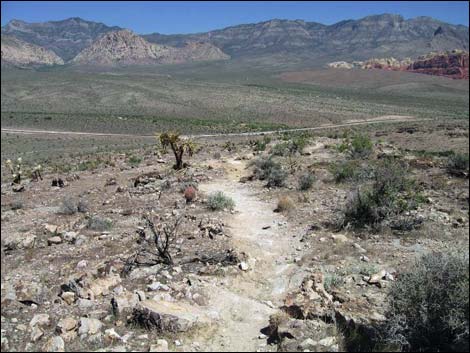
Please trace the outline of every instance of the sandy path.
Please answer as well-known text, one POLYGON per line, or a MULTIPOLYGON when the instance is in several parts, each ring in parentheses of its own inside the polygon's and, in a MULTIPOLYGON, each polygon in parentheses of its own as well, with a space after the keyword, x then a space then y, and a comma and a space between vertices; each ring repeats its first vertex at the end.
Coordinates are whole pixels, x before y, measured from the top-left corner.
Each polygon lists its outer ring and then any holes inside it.
POLYGON ((199 186, 202 192, 207 193, 221 190, 227 195, 233 198, 236 204, 236 213, 228 216, 225 220, 230 230, 234 247, 239 252, 245 252, 249 257, 249 270, 234 277, 228 277, 224 282, 210 289, 210 307, 218 311, 221 321, 215 332, 200 345, 204 351, 253 351, 269 349, 270 347, 263 348, 266 344, 266 339, 259 339, 260 330, 268 325, 270 315, 276 311, 274 307, 278 308, 290 284, 291 274, 295 266, 287 262, 293 249, 292 237, 288 235, 288 227, 283 216, 273 212, 275 205, 261 200, 248 185, 229 178, 214 181, 199 186), (263 228, 269 226, 268 230, 263 228))

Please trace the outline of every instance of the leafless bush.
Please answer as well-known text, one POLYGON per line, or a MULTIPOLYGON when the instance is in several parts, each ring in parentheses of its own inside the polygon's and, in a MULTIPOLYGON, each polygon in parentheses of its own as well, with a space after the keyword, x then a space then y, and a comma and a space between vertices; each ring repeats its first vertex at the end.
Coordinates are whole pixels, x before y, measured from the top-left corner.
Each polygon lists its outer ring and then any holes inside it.
POLYGON ((158 252, 159 257, 162 259, 165 264, 169 265, 173 265, 173 260, 170 252, 170 248, 175 241, 177 237, 178 229, 181 223, 182 219, 181 217, 176 219, 173 223, 164 223, 157 226, 155 224, 148 216, 144 216, 144 220, 146 224, 146 228, 150 229, 152 236, 153 242, 158 252))

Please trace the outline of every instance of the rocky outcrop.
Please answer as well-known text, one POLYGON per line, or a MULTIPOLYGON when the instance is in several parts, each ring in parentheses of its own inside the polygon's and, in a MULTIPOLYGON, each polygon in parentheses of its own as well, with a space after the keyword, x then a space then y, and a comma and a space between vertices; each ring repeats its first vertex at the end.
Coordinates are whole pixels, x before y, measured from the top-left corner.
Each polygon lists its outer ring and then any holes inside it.
POLYGON ((410 65, 407 69, 408 71, 433 75, 445 76, 457 79, 469 79, 469 53, 462 51, 453 51, 449 53, 440 53, 432 54, 428 56, 419 58, 410 65))
POLYGON ((157 62, 158 59, 166 56, 170 50, 168 47, 160 46, 150 43, 132 32, 128 30, 119 30, 121 31, 110 32, 105 34, 99 38, 90 46, 78 54, 72 61, 75 64, 107 66, 108 65, 152 64, 157 62))
POLYGON ((45 65, 49 66, 54 65, 61 65, 64 63, 62 59, 53 52, 49 50, 39 46, 25 42, 12 36, 1 34, 1 58, 2 66, 8 66, 8 65, 21 67, 30 66, 36 66, 45 65))
POLYGON ((337 68, 350 69, 354 68, 369 69, 378 69, 394 71, 403 71, 448 77, 456 79, 469 79, 469 53, 465 51, 457 50, 446 52, 435 52, 419 57, 415 60, 408 58, 403 60, 399 60, 394 58, 375 58, 364 61, 357 61, 350 63, 343 61, 329 63, 327 66, 331 68, 337 68))
POLYGON ((86 65, 109 66, 136 65, 169 64, 181 63, 193 61, 221 60, 230 58, 219 49, 208 43, 198 42, 194 43, 190 42, 183 46, 178 48, 151 43, 129 30, 119 30, 121 31, 109 32, 100 37, 89 47, 85 49, 74 58, 72 62, 75 64, 86 65))

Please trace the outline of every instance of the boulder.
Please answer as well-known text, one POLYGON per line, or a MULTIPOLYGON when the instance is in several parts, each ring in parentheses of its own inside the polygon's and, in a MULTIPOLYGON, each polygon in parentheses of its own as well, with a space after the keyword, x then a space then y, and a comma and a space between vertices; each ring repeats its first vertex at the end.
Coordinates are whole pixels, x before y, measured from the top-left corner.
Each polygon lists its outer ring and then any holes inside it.
POLYGON ((12 250, 23 249, 30 249, 34 248, 37 244, 37 239, 36 235, 30 232, 25 233, 19 233, 12 235, 4 240, 4 247, 6 251, 12 250))
POLYGON ((179 332, 185 332, 198 325, 210 324, 210 320, 206 314, 197 307, 185 303, 179 302, 179 303, 162 300, 158 301, 154 300, 146 300, 141 302, 140 302, 134 310, 132 321, 135 323, 148 329, 156 329, 163 332, 170 332, 174 333, 179 332))
POLYGON ((80 324, 79 328, 78 333, 81 337, 100 334, 103 325, 101 321, 97 319, 91 318, 87 318, 84 317, 80 318, 80 324))
POLYGON ((50 318, 48 314, 36 314, 30 322, 29 325, 32 328, 36 326, 41 327, 46 327, 50 325, 50 318))
POLYGON ((73 331, 77 328, 78 322, 77 320, 71 317, 67 317, 62 319, 58 322, 57 327, 56 329, 59 334, 63 334, 69 331, 73 331))
POLYGON ((124 316, 130 314, 135 306, 137 305, 140 300, 138 293, 125 292, 114 296, 111 300, 112 309, 114 314, 118 317, 122 315, 124 316))

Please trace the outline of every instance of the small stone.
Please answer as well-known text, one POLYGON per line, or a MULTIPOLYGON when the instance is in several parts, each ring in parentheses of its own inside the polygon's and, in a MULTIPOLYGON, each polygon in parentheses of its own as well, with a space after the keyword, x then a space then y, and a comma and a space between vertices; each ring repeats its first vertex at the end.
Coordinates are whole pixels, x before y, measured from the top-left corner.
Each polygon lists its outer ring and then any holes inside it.
POLYGON ((381 280, 385 277, 387 272, 384 270, 383 270, 379 272, 375 274, 374 274, 368 279, 368 283, 371 284, 379 284, 380 280, 381 280))
POLYGON ((76 269, 79 270, 83 269, 87 267, 87 262, 86 260, 82 260, 78 262, 76 266, 76 269))
POLYGON ((331 337, 327 337, 320 340, 318 342, 319 345, 327 347, 332 346, 336 344, 336 338, 332 336, 331 337))
POLYGON ((344 243, 349 241, 349 240, 345 235, 341 234, 332 234, 331 237, 335 243, 344 243))
POLYGON ((47 233, 52 235, 56 235, 58 232, 58 228, 60 228, 56 225, 50 224, 46 224, 45 223, 44 228, 46 232, 47 233))
POLYGON ((115 342, 121 340, 121 336, 113 329, 115 328, 109 328, 111 329, 106 329, 104 335, 104 340, 109 343, 115 342))
POLYGON ((72 231, 68 231, 63 234, 63 238, 66 242, 73 243, 75 242, 77 237, 78 233, 72 231))
POLYGON ((56 245, 62 243, 62 238, 59 236, 55 236, 53 237, 52 237, 47 240, 49 246, 50 245, 56 245))
POLYGON ((363 255, 360 257, 361 262, 362 261, 365 262, 369 262, 370 260, 367 256, 363 255))
POLYGON ((81 319, 80 317, 80 325, 79 330, 78 332, 80 336, 93 335, 100 333, 101 329, 103 325, 101 321, 97 319, 89 318, 82 317, 81 319))
POLYGON ((182 345, 181 341, 177 340, 174 341, 175 346, 179 347, 180 346, 182 345))
POLYGON ((94 304, 94 302, 92 300, 79 298, 77 302, 78 306, 80 309, 84 309, 92 307, 94 304))
POLYGON ((72 305, 75 301, 75 293, 73 292, 64 292, 61 294, 61 298, 69 305, 72 305))
POLYGON ((310 338, 308 338, 304 340, 299 346, 303 351, 308 350, 309 348, 313 348, 319 343, 310 338))
POLYGON ((50 323, 50 318, 48 314, 36 314, 30 322, 29 324, 31 328, 34 328, 36 326, 41 327, 45 327, 49 325, 50 323))
POLYGON ((361 253, 366 253, 367 251, 357 243, 354 243, 353 246, 355 248, 361 253))
POLYGON ((31 333, 31 340, 32 342, 36 342, 43 337, 44 333, 38 326, 34 326, 31 333))
POLYGON ((59 336, 52 336, 46 343, 43 347, 43 351, 50 352, 64 352, 65 350, 65 344, 63 339, 59 336))
POLYGON ((158 339, 156 343, 151 345, 150 346, 149 352, 168 352, 168 343, 166 340, 162 339, 158 339))
POLYGON ((165 291, 170 291, 170 287, 166 285, 159 282, 154 282, 146 287, 150 291, 156 291, 160 290, 165 291))
POLYGON ((248 264, 245 262, 241 262, 239 265, 240 270, 245 271, 247 271, 249 268, 248 264))

